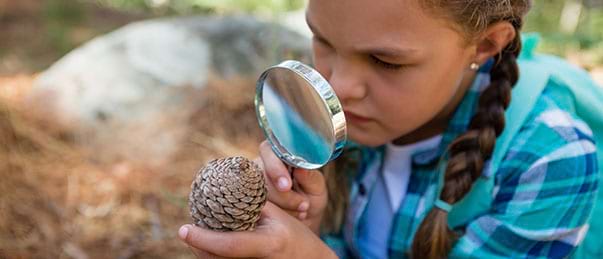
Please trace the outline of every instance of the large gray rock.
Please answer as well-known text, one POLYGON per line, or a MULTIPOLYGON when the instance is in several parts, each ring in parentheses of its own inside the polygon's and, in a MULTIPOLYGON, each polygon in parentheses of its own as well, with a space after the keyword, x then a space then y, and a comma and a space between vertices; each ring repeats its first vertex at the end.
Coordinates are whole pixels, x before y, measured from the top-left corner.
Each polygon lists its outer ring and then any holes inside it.
POLYGON ((282 17, 278 18, 279 23, 287 28, 296 32, 308 38, 312 38, 313 34, 307 24, 306 19, 306 9, 301 9, 299 10, 291 11, 284 14, 282 17))
POLYGON ((101 142, 108 146, 123 145, 124 153, 136 153, 145 157, 163 157, 175 150, 187 119, 197 104, 189 101, 206 83, 210 75, 225 78, 244 76, 256 78, 263 69, 284 59, 299 59, 309 63, 310 57, 310 43, 308 38, 277 25, 259 21, 251 17, 185 17, 161 19, 137 22, 95 39, 71 52, 42 73, 34 85, 34 99, 39 103, 42 97, 47 111, 59 116, 60 121, 87 129, 87 141, 91 143, 101 142), (136 137, 132 137, 132 132, 136 132, 136 137))

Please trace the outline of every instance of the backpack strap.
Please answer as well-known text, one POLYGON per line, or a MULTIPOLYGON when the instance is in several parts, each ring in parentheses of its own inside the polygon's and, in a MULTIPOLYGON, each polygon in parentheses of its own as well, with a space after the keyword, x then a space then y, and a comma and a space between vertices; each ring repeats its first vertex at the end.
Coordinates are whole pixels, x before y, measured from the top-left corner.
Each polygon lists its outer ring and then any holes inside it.
POLYGON ((551 75, 549 70, 541 62, 542 56, 534 55, 533 51, 539 40, 537 35, 530 34, 524 36, 524 43, 525 47, 518 61, 520 69, 520 74, 519 79, 512 92, 512 101, 505 114, 506 125, 502 133, 497 139, 488 170, 492 173, 497 171, 504 156, 510 148, 511 142, 519 131, 546 86, 551 75))
MULTIPOLYGON (((525 46, 518 61, 520 69, 520 75, 519 80, 512 91, 512 101, 505 113, 505 118, 506 124, 503 132, 497 139, 495 149, 489 164, 485 169, 484 174, 474 182, 472 189, 459 201, 454 205, 449 213, 448 220, 449 225, 452 229, 467 223, 478 215, 482 214, 490 208, 492 203, 492 193, 494 185, 494 179, 493 175, 498 169, 505 155, 509 149, 512 141, 521 128, 547 84, 552 74, 541 63, 542 56, 534 55, 533 51, 539 40, 538 36, 534 34, 525 34, 523 40, 525 46)), ((443 186, 443 173, 442 171, 438 187, 440 192, 443 186)), ((440 164, 440 168, 444 167, 440 164)))

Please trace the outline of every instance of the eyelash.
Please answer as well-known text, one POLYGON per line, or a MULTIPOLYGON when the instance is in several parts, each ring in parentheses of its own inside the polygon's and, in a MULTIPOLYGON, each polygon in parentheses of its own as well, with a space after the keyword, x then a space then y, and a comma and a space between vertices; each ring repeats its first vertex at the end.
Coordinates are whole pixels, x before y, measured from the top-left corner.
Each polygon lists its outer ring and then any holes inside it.
MULTIPOLYGON (((399 70, 403 68, 403 65, 398 64, 394 64, 383 61, 374 56, 371 55, 370 57, 373 62, 378 65, 386 69, 391 70, 399 70)), ((327 43, 322 39, 315 36, 313 36, 313 40, 317 41, 318 43, 322 45, 330 48, 330 45, 327 43)))
POLYGON ((330 47, 330 45, 324 40, 315 36, 314 35, 312 39, 320 44, 324 46, 330 47))
POLYGON ((374 56, 370 56, 371 60, 376 64, 383 67, 383 68, 391 70, 398 70, 402 68, 403 66, 399 64, 393 64, 383 61, 379 59, 374 56))

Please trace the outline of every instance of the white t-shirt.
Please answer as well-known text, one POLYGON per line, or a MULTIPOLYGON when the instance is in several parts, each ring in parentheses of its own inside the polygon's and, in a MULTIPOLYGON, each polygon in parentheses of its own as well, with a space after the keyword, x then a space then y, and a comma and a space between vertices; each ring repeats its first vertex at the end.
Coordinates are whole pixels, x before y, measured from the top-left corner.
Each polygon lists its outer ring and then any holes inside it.
MULTIPOLYGON (((406 193, 409 179, 412 167, 412 155, 423 151, 435 148, 440 144, 442 137, 443 136, 439 135, 416 143, 401 146, 390 143, 386 145, 385 155, 383 169, 382 171, 391 207, 394 212, 397 210, 406 193)), ((373 170, 378 170, 378 166, 377 168, 373 168, 373 170)))
POLYGON ((374 161, 368 168, 367 174, 378 174, 377 179, 372 188, 367 206, 363 225, 359 234, 358 244, 366 254, 361 255, 364 258, 387 258, 387 250, 390 233, 393 222, 394 216, 405 196, 412 168, 412 156, 417 153, 435 148, 440 144, 442 137, 443 136, 439 135, 416 143, 401 146, 390 143, 386 145, 383 163, 381 166, 381 161, 374 161))

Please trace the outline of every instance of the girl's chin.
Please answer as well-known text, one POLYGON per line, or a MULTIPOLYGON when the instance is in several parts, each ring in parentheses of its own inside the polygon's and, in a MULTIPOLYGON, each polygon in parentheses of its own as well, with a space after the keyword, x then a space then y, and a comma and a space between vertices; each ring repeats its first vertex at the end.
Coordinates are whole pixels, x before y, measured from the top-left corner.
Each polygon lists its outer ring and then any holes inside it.
POLYGON ((373 147, 377 147, 383 145, 388 142, 388 140, 383 138, 379 138, 380 134, 370 134, 372 133, 367 131, 363 132, 359 132, 352 130, 354 129, 349 129, 348 132, 348 139, 353 142, 364 146, 373 147))

